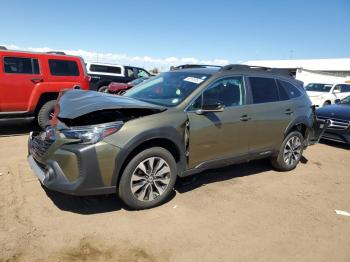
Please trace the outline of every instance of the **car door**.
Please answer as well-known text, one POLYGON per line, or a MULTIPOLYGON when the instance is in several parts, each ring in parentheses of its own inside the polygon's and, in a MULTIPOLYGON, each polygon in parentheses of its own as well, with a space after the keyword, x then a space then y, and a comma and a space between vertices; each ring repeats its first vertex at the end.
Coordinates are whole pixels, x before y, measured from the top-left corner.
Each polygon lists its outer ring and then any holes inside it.
POLYGON ((2 57, 3 68, 2 66, 3 76, 1 77, 0 88, 1 98, 2 102, 1 108, 2 112, 23 112, 27 110, 28 102, 31 94, 36 85, 41 82, 43 78, 40 73, 39 64, 39 60, 35 58, 25 57, 7 56, 2 57))
POLYGON ((246 95, 244 82, 242 76, 233 76, 220 79, 211 84, 194 102, 187 111, 189 122, 189 164, 190 168, 194 168, 202 163, 210 161, 228 159, 243 156, 248 154, 248 148, 250 128, 249 117, 249 107, 246 103, 246 95), (210 101, 219 102, 224 106, 223 112, 203 112, 198 110, 202 109, 205 104, 210 103, 210 101))
POLYGON ((279 147, 283 141, 284 133, 288 126, 292 118, 294 108, 292 103, 287 96, 285 90, 278 86, 276 81, 274 78, 262 77, 249 77, 249 85, 252 97, 251 114, 251 120, 253 133, 251 137, 250 146, 250 153, 253 155, 259 154, 257 155, 269 154, 279 147))

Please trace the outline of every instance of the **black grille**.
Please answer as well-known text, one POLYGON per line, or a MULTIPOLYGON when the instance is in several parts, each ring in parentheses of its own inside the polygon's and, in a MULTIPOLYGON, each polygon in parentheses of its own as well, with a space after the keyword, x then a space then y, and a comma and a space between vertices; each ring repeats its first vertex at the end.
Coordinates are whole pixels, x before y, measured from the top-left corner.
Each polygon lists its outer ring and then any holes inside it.
POLYGON ((31 153, 36 160, 39 161, 40 161, 51 145, 53 144, 54 140, 44 139, 39 135, 40 136, 33 137, 31 141, 31 153))

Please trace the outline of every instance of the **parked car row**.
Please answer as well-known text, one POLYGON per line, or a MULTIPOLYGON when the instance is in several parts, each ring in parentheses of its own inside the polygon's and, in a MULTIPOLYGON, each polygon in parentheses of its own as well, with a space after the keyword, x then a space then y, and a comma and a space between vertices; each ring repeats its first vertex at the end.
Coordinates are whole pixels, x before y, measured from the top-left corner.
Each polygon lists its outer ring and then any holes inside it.
POLYGON ((153 77, 143 68, 93 63, 85 64, 82 59, 59 52, 40 53, 0 50, 0 117, 36 116, 39 124, 45 131, 41 132, 31 132, 28 143, 29 163, 42 184, 49 189, 76 195, 86 195, 116 193, 125 204, 134 209, 150 208, 165 202, 172 190, 177 178, 194 174, 210 168, 262 158, 268 158, 275 169, 282 171, 293 170, 298 164, 305 148, 318 142, 322 136, 327 139, 350 143, 349 131, 350 125, 350 100, 348 84, 311 84, 306 87, 284 70, 242 65, 230 65, 222 67, 202 65, 183 65, 153 77), (324 105, 328 102, 334 104, 316 110, 316 105, 324 105))
POLYGON ((44 129, 48 124, 53 112, 55 103, 60 91, 64 89, 77 89, 88 90, 90 78, 86 70, 84 62, 82 58, 52 52, 48 53, 40 53, 16 51, 4 50, 0 50, 0 118, 6 118, 35 116, 40 126, 44 129))
POLYGON ((123 83, 127 83, 138 78, 149 77, 151 74, 144 69, 136 67, 101 64, 97 63, 91 63, 85 64, 82 58, 74 56, 67 55, 62 52, 56 52, 40 53, 8 50, 5 48, 0 48, 0 118, 12 118, 35 117, 39 125, 43 129, 49 125, 49 121, 52 117, 56 100, 60 91, 67 89, 76 89, 106 91, 109 84, 113 81, 117 81, 123 83))
POLYGON ((86 65, 88 74, 90 75, 91 79, 90 85, 90 89, 101 92, 107 92, 109 84, 113 82, 118 83, 128 83, 136 79, 144 77, 149 77, 152 75, 148 71, 142 68, 136 67, 117 65, 106 64, 98 63, 87 63, 86 65))
POLYGON ((305 86, 305 88, 313 104, 319 107, 326 106, 331 104, 335 104, 337 100, 338 101, 350 95, 350 84, 346 83, 331 84, 319 83, 311 83, 305 86))

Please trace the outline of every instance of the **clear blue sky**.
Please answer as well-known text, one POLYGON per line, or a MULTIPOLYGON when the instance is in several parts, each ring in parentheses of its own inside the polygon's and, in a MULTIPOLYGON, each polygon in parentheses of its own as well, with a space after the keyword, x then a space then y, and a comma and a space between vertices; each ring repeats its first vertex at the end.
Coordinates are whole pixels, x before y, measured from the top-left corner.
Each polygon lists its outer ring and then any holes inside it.
POLYGON ((232 62, 261 59, 276 59, 331 58, 350 57, 350 0, 309 1, 305 0, 281 1, 276 0, 254 1, 250 0, 240 1, 221 0, 203 1, 198 0, 154 1, 144 0, 102 1, 65 0, 55 1, 1 1, 0 30, 0 44, 12 44, 22 47, 49 47, 55 49, 80 49, 93 52, 125 54, 132 56, 149 56, 158 58, 175 57, 194 57, 200 59, 226 59, 232 62))

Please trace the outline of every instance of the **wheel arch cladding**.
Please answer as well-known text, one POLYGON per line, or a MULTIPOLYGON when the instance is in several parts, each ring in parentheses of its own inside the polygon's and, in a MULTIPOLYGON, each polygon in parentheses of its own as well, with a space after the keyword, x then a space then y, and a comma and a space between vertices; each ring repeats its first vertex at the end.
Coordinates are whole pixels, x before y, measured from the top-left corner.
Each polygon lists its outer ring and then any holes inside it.
POLYGON ((58 98, 59 92, 46 92, 48 93, 43 93, 39 98, 37 104, 35 108, 35 114, 37 114, 43 105, 47 102, 51 100, 56 100, 58 98))
POLYGON ((294 131, 298 131, 301 132, 304 138, 307 136, 307 130, 312 127, 312 124, 309 118, 303 116, 298 118, 297 118, 289 124, 285 131, 285 138, 290 132, 294 131))
POLYGON ((167 149, 173 156, 177 165, 178 170, 178 174, 184 171, 186 167, 186 162, 184 149, 183 140, 178 132, 174 128, 170 127, 165 127, 140 133, 140 134, 132 139, 122 148, 115 161, 116 161, 115 168, 112 181, 112 185, 118 186, 122 173, 126 166, 135 155, 144 150, 151 147, 161 147, 167 149))

